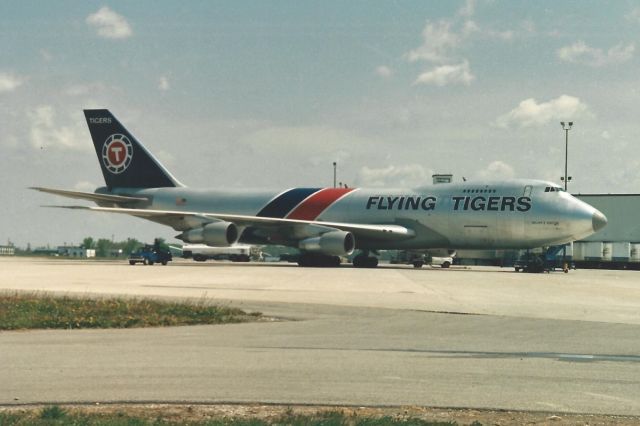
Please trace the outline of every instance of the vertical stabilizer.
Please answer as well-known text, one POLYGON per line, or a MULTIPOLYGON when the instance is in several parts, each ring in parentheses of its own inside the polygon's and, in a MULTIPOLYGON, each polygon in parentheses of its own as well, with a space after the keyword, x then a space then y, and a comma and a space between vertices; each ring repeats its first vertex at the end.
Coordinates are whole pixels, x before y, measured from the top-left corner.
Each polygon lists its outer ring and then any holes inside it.
POLYGON ((179 187, 183 185, 173 177, 157 159, 131 134, 123 126, 107 109, 91 109, 84 112, 105 181, 108 188, 144 188, 179 187))

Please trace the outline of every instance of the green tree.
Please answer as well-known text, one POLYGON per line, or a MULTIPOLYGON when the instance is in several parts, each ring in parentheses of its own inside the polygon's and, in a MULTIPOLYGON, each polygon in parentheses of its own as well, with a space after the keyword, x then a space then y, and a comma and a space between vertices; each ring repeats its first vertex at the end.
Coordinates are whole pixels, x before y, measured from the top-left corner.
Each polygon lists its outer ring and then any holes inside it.
POLYGON ((87 237, 83 239, 82 247, 86 249, 93 249, 95 244, 95 242, 93 238, 91 237, 87 237))
POLYGON ((159 249, 164 250, 170 250, 170 248, 165 239, 163 238, 156 238, 154 241, 154 245, 156 245, 159 249))
POLYGON ((134 252, 140 248, 143 244, 141 242, 134 238, 129 238, 124 242, 120 243, 117 245, 123 244, 119 247, 123 249, 123 254, 127 256, 133 252, 134 252))
POLYGON ((99 239, 95 245, 96 249, 96 256, 99 257, 108 257, 110 253, 110 251, 113 245, 110 239, 99 239))

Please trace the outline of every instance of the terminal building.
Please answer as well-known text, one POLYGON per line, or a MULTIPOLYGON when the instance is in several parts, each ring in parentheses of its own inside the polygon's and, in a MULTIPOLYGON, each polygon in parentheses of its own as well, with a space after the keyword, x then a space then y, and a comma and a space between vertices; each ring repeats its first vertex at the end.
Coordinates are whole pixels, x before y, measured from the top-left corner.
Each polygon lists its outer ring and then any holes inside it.
POLYGON ((575 196, 600 210, 608 218, 608 224, 601 230, 581 241, 574 242, 572 257, 575 263, 582 266, 619 267, 632 267, 637 265, 640 269, 640 215, 640 194, 575 194, 575 196))
POLYGON ((10 245, 0 245, 0 256, 11 256, 15 255, 15 247, 10 245))
POLYGON ((57 250, 57 255, 62 256, 72 257, 79 258, 92 258, 96 257, 96 249, 85 249, 84 247, 74 246, 64 246, 59 246, 57 250))

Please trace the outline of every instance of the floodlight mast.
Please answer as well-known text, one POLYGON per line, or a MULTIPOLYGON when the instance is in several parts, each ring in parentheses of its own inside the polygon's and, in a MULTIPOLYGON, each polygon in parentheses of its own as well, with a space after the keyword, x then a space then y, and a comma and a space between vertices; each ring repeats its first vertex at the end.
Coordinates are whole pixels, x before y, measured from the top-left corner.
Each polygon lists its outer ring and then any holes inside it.
MULTIPOLYGON (((568 181, 569 177, 567 176, 568 172, 568 133, 572 126, 573 122, 564 123, 566 122, 562 122, 560 123, 565 133, 565 157, 564 182, 564 189, 567 193, 567 189, 568 181)), ((565 273, 568 272, 568 263, 566 259, 566 244, 563 248, 563 270, 565 273)))
POLYGON ((564 183, 564 190, 567 191, 568 179, 570 179, 568 176, 568 133, 571 128, 572 128, 574 122, 570 122, 566 123, 564 121, 560 123, 562 127, 565 132, 565 158, 564 179, 563 177, 564 183))
POLYGON ((337 172, 337 162, 333 162, 333 187, 336 188, 337 172))

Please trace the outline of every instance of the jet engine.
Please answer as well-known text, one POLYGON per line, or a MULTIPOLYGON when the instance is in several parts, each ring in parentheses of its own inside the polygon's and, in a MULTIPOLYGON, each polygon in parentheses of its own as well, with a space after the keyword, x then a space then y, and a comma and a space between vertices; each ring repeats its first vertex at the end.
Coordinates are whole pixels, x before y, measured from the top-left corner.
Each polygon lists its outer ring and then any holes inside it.
POLYGON ((234 223, 221 221, 207 224, 202 227, 192 229, 184 232, 176 237, 188 243, 203 243, 210 246, 228 246, 233 244, 238 241, 239 235, 238 228, 234 223))
POLYGON ((299 248, 306 251, 338 256, 347 255, 351 254, 355 248, 355 238, 352 233, 344 231, 331 231, 316 237, 306 239, 299 242, 299 248))

